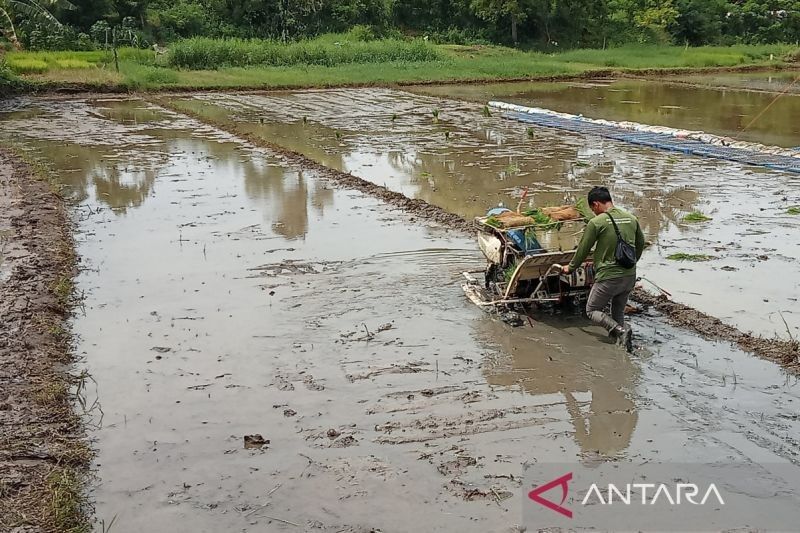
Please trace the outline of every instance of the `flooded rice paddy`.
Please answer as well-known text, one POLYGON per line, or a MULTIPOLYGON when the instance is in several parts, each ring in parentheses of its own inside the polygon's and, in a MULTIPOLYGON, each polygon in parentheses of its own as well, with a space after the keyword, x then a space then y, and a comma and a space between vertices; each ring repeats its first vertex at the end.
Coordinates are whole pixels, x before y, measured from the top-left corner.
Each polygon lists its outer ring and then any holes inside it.
MULTIPOLYGON (((66 193, 74 199, 83 306, 73 319, 76 347, 97 385, 88 395, 102 407, 91 412, 97 457, 96 515, 119 531, 507 531, 522 521, 522 465, 533 462, 613 459, 637 462, 735 460, 779 463, 797 469, 800 388, 775 365, 673 328, 656 316, 636 315, 637 351, 630 356, 601 341, 602 333, 577 316, 543 316, 525 328, 510 328, 475 309, 459 290, 460 273, 483 264, 472 239, 429 224, 361 193, 337 187, 322 176, 209 125, 145 100, 117 99, 18 99, 0 117, 0 139, 23 146, 55 168, 66 193)), ((527 132, 517 124, 481 115, 481 106, 396 91, 372 89, 255 95, 206 95, 169 101, 302 153, 315 160, 470 217, 499 202, 515 203, 522 187, 530 186, 536 203, 555 203, 581 195, 594 183, 610 183, 621 202, 639 214, 654 245, 644 258, 643 271, 682 299, 749 330, 780 332, 778 312, 796 329, 798 219, 783 215, 787 203, 799 203, 796 177, 717 162, 686 158, 550 131, 527 132), (719 256, 706 264, 678 265, 664 258, 671 252, 700 250, 719 256), (680 222, 683 214, 700 208, 715 219, 699 227, 680 222)))
POLYGON ((496 116, 484 117, 481 105, 381 89, 364 89, 240 95, 201 95, 173 101, 174 105, 289 149, 303 153, 311 159, 470 218, 499 203, 515 208, 524 189, 529 188, 528 204, 558 205, 584 195, 593 185, 608 185, 617 199, 638 214, 648 239, 655 244, 644 255, 642 272, 681 301, 743 329, 770 336, 787 334, 785 319, 793 335, 800 333, 800 315, 796 309, 800 268, 794 258, 800 250, 800 217, 786 214, 789 206, 800 203, 800 176, 720 161, 672 154, 546 128, 527 129, 525 125, 496 116), (674 262, 666 257, 680 253, 709 255, 712 260, 701 263, 674 262), (698 209, 714 219, 701 225, 682 221, 687 214, 698 209))
POLYGON ((420 87, 413 90, 422 94, 463 99, 479 102, 498 100, 531 107, 540 107, 557 111, 616 121, 631 121, 646 124, 701 131, 748 141, 785 147, 800 147, 800 84, 794 82, 800 72, 769 74, 724 74, 708 76, 669 76, 657 81, 637 79, 600 79, 554 83, 532 82, 445 87, 420 87), (786 96, 776 99, 777 93, 788 89, 786 96), (764 88, 761 91, 743 91, 748 87, 764 88))

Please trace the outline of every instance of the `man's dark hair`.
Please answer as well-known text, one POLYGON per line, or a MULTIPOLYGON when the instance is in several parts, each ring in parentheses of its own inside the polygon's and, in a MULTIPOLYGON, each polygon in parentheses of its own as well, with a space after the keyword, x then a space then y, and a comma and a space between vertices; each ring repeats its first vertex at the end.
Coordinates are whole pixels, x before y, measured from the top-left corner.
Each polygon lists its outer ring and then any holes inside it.
POLYGON ((595 202, 605 203, 613 201, 608 188, 601 186, 597 186, 592 188, 588 194, 587 199, 590 206, 595 202))

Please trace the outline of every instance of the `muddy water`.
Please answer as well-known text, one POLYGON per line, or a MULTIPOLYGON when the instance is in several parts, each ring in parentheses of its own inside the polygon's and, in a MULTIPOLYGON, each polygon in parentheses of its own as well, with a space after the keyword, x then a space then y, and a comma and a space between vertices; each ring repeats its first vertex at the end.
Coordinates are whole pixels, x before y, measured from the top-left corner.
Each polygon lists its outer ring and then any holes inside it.
POLYGON ((800 75, 800 71, 796 70, 786 71, 739 73, 728 73, 685 75, 668 76, 663 79, 667 82, 678 82, 715 88, 740 89, 770 92, 776 95, 781 93, 800 94, 800 86, 796 81, 800 75))
MULTIPOLYGON (((273 93, 266 95, 202 95, 174 100, 178 105, 218 121, 227 121, 235 128, 302 153, 315 160, 468 217, 484 213, 486 208, 501 203, 515 208, 524 187, 531 191, 525 204, 556 205, 583 196, 592 185, 606 184, 621 203, 635 211, 654 246, 644 254, 641 273, 674 294, 675 298, 744 329, 771 336, 787 334, 784 318, 795 336, 800 330, 800 316, 796 309, 800 268, 795 260, 800 244, 800 217, 785 214, 788 206, 800 204, 800 185, 797 176, 713 160, 683 156, 542 128, 528 133, 523 125, 496 116, 484 117, 481 105, 382 89, 273 93), (679 263, 666 258, 680 252, 713 256, 705 263, 679 263), (684 223, 683 216, 694 210, 702 210, 714 219, 702 224, 684 223)), ((463 88, 447 87, 448 92, 463 88)))
POLYGON ((791 74, 784 73, 764 78, 751 75, 727 74, 720 83, 731 83, 735 89, 751 86, 766 86, 782 91, 789 88, 789 93, 774 102, 776 95, 771 93, 754 92, 702 86, 716 83, 717 76, 706 78, 702 76, 666 78, 667 82, 626 79, 601 79, 576 82, 550 83, 519 83, 437 87, 422 87, 411 90, 424 94, 482 102, 497 100, 609 120, 628 121, 702 131, 770 145, 790 147, 800 146, 800 98, 792 91, 794 78, 788 78, 791 74), (687 81, 693 85, 673 84, 668 81, 687 81))
POLYGON ((88 396, 103 408, 92 411, 97 458, 96 515, 116 531, 424 531, 505 531, 522 520, 522 464, 538 461, 665 461, 748 460, 797 464, 800 388, 772 364, 677 331, 652 316, 633 319, 642 347, 631 357, 600 341, 601 333, 578 318, 543 317, 526 328, 511 329, 468 305, 457 287, 459 272, 479 262, 471 241, 416 224, 369 197, 336 188, 312 174, 202 124, 136 100, 56 101, 18 101, 30 114, 4 114, 0 120, 0 137, 26 147, 52 165, 79 203, 75 210, 85 310, 72 320, 80 351, 98 386, 88 396), (244 449, 244 436, 257 434, 270 442, 261 448, 244 449))

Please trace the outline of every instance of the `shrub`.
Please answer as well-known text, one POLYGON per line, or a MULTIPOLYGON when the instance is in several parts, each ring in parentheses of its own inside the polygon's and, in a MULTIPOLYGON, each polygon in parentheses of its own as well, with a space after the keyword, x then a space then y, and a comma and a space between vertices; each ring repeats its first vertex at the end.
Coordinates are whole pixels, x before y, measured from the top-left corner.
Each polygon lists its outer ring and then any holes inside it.
POLYGON ((163 84, 173 84, 179 82, 178 74, 174 71, 165 68, 147 67, 143 74, 141 79, 148 84, 160 85, 163 84))
POLYGON ((0 59, 0 97, 15 92, 21 88, 22 84, 19 78, 18 79, 8 66, 4 60, 0 59))
POLYGON ((452 27, 444 31, 435 31, 427 34, 430 39, 435 43, 444 44, 469 45, 487 45, 491 43, 482 32, 452 27))
POLYGON ((347 32, 347 39, 352 41, 361 42, 365 42, 372 41, 376 39, 376 35, 372 28, 368 26, 360 25, 356 25, 347 32))

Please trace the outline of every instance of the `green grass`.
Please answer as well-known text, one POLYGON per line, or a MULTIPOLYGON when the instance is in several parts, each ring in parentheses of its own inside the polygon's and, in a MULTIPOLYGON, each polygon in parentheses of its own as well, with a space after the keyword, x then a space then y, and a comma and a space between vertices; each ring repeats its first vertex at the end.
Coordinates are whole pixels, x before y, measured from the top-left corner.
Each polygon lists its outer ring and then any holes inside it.
POLYGON ((715 257, 705 254, 692 254, 680 252, 681 253, 675 253, 668 256, 667 257, 668 260, 680 261, 703 262, 712 260, 715 257))
POLYGON ((726 67, 753 65, 766 67, 783 65, 782 60, 794 47, 786 45, 766 45, 719 47, 627 46, 602 50, 575 50, 554 54, 528 52, 497 46, 434 45, 421 40, 409 41, 394 39, 366 41, 354 40, 348 35, 324 35, 316 39, 287 44, 265 41, 191 39, 173 44, 167 55, 157 56, 151 50, 119 49, 120 74, 115 73, 112 53, 105 51, 77 52, 10 52, 5 56, 9 67, 27 63, 29 70, 21 74, 22 81, 35 85, 53 85, 76 84, 89 88, 107 88, 111 86, 137 90, 239 88, 291 88, 366 85, 410 84, 422 82, 527 79, 577 75, 610 68, 623 69, 726 67))
POLYGON ((699 222, 703 222, 707 221, 712 220, 712 218, 699 211, 693 211, 684 216, 682 219, 685 222, 692 222, 690 223, 699 222))
POLYGON ((59 302, 65 309, 68 307, 74 288, 74 284, 70 273, 65 273, 60 276, 52 288, 52 290, 59 302))
POLYGON ((46 72, 48 69, 48 63, 39 59, 22 57, 24 58, 11 58, 7 60, 7 65, 15 74, 38 74, 46 72))
POLYGON ((87 533, 91 530, 83 510, 84 499, 83 494, 83 485, 80 475, 70 468, 56 467, 46 479, 50 499, 49 504, 54 523, 58 530, 76 533, 87 533))
POLYGON ((222 67, 317 65, 332 66, 354 63, 383 63, 395 61, 421 62, 439 60, 443 55, 434 45, 420 39, 409 41, 394 39, 386 39, 370 41, 355 41, 344 38, 337 40, 328 35, 316 39, 287 44, 268 40, 218 39, 198 37, 183 40, 170 45, 167 61, 169 66, 196 70, 215 69, 222 67))
POLYGON ((787 209, 786 213, 790 215, 800 215, 800 206, 792 206, 787 209))
POLYGON ((82 69, 91 68, 96 65, 94 65, 85 60, 81 59, 66 58, 62 59, 55 59, 54 62, 58 68, 67 69, 82 69))
POLYGON ((637 46, 631 45, 604 50, 591 49, 567 51, 558 55, 562 60, 608 67, 638 69, 696 67, 727 67, 770 61, 770 54, 774 55, 773 62, 780 62, 794 47, 790 45, 737 45, 728 47, 712 46, 694 47, 690 48, 671 46, 637 46))

